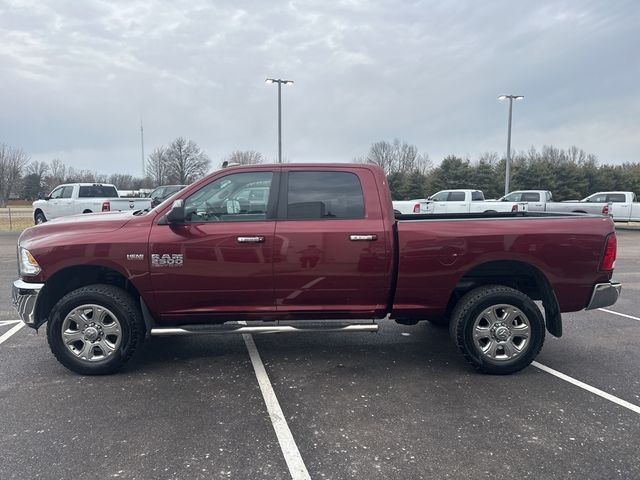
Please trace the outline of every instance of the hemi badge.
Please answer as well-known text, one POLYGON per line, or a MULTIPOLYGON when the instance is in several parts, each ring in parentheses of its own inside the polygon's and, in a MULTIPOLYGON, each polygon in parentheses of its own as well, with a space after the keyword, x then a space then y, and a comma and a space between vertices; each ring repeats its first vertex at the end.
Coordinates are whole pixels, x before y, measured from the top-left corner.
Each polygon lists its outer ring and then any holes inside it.
POLYGON ((140 261, 144 260, 144 254, 127 254, 126 256, 127 260, 140 261))

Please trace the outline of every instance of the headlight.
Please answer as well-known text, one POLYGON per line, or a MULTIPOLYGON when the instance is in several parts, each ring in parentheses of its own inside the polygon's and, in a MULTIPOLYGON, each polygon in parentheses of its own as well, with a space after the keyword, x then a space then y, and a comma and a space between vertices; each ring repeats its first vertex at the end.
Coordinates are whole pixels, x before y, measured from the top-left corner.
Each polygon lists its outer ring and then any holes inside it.
POLYGON ((19 247, 18 256, 19 272, 21 276, 33 276, 37 275, 42 271, 38 263, 29 251, 25 248, 19 247))

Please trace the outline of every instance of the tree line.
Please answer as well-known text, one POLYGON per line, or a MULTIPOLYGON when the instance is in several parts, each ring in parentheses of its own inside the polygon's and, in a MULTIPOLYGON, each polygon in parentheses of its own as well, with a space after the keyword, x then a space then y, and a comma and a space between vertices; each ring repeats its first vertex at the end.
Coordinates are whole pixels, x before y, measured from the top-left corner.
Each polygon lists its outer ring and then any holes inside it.
MULTIPOLYGON (((449 155, 437 166, 433 166, 427 155, 419 153, 417 147, 396 140, 376 142, 371 146, 367 155, 353 160, 360 163, 371 163, 381 166, 385 170, 393 200, 405 200, 423 198, 445 189, 465 188, 482 190, 487 198, 500 198, 504 193, 506 159, 493 152, 486 152, 473 159, 449 155)), ((515 152, 512 156, 510 168, 510 190, 550 190, 558 201, 583 198, 597 191, 619 190, 640 193, 640 163, 636 162, 617 165, 599 164, 596 156, 574 146, 564 149, 551 146, 544 146, 539 150, 533 147, 526 151, 515 152)))
MULTIPOLYGON (((157 147, 147 158, 145 164, 145 177, 139 177, 123 173, 105 174, 87 169, 78 169, 67 165, 59 159, 54 159, 48 162, 33 160, 23 150, 0 143, 0 207, 4 207, 10 198, 34 200, 51 192, 56 186, 66 183, 106 183, 113 184, 120 190, 131 190, 152 189, 160 185, 173 184, 189 184, 201 178, 208 173, 211 167, 211 161, 204 151, 193 141, 179 137, 166 146, 157 147)), ((241 164, 264 163, 264 158, 261 153, 251 150, 235 150, 221 160, 220 166, 224 162, 241 164)))
MULTIPOLYGON (((48 193, 59 184, 80 182, 114 184, 120 190, 150 189, 164 184, 189 184, 207 174, 211 167, 211 160, 194 141, 179 137, 166 146, 157 147, 147 158, 144 178, 122 173, 108 175, 85 169, 76 169, 65 164, 59 158, 48 161, 34 161, 21 149, 0 143, 0 206, 5 206, 10 197, 32 200, 48 193)), ((494 152, 486 152, 473 159, 448 155, 436 167, 426 153, 421 153, 415 145, 396 139, 392 141, 381 140, 372 144, 366 156, 354 158, 356 163, 373 163, 383 168, 394 200, 424 198, 444 189, 471 188, 483 190, 486 198, 499 198, 504 192, 505 159, 494 152)), ((540 150, 533 147, 526 151, 517 152, 512 156, 510 184, 511 190, 532 189, 551 190, 555 200, 579 199, 597 191, 616 190, 640 192, 640 163, 625 163, 618 165, 599 164, 596 157, 574 146, 567 149, 544 145, 540 150)), ((224 162, 240 164, 257 164, 265 162, 265 157, 259 152, 251 150, 235 150, 222 159, 220 165, 224 162)))

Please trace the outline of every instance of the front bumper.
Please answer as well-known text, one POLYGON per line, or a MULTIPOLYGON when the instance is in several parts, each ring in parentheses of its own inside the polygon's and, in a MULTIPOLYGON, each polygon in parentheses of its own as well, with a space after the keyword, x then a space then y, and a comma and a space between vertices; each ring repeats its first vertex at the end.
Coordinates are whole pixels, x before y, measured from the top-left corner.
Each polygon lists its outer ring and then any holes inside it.
POLYGON ((617 301, 621 291, 621 283, 616 283, 608 282, 606 283, 600 283, 595 285, 593 291, 589 304, 586 308, 587 310, 605 307, 612 305, 617 301))
POLYGON ((28 283, 21 280, 17 280, 13 282, 12 295, 13 303, 22 321, 28 326, 34 327, 36 322, 35 315, 35 311, 39 294, 44 285, 40 283, 28 283))

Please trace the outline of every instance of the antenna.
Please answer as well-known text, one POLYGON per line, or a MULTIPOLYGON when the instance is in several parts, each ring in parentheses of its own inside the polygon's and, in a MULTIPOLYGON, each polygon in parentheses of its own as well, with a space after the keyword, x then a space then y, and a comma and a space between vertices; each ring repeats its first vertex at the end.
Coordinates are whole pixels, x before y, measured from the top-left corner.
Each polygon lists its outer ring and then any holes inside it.
POLYGON ((142 177, 145 178, 145 165, 144 144, 144 135, 143 128, 142 119, 140 119, 140 124, 141 144, 141 155, 142 173, 142 177))

